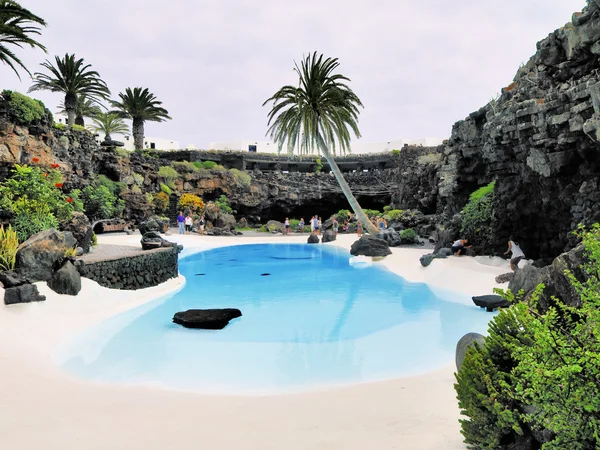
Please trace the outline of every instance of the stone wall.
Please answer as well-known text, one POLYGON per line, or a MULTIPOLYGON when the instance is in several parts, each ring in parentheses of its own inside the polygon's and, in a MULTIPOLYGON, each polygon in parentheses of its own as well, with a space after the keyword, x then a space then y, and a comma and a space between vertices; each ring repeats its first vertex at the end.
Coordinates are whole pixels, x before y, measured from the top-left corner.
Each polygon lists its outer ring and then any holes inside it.
POLYGON ((117 259, 86 263, 77 267, 83 277, 89 278, 97 282, 101 285, 112 289, 135 290, 155 286, 178 276, 178 255, 183 247, 177 247, 148 250, 140 255, 117 259))

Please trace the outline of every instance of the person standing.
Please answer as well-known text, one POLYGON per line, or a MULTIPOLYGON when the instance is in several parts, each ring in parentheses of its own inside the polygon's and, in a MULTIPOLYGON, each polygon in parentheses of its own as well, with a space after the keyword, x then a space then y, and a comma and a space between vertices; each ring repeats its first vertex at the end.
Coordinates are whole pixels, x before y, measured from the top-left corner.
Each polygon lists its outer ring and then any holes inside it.
POLYGON ((190 234, 192 230, 193 220, 190 214, 188 212, 188 214, 185 218, 185 226, 186 234, 190 234))
POLYGON ((337 237, 338 232, 339 224, 336 217, 334 217, 332 226, 333 226, 334 237, 335 235, 336 239, 337 237))
POLYGON ((204 235, 205 223, 204 215, 202 215, 198 223, 199 229, 199 233, 200 235, 204 235))
POLYGON ((304 231, 305 223, 303 218, 301 218, 296 231, 298 232, 302 232, 304 231))
POLYGON ((315 215, 313 218, 312 223, 313 221, 313 230, 314 234, 318 235, 319 233, 319 221, 317 216, 315 215))
POLYGON ((503 254, 507 255, 509 252, 512 253, 510 261, 510 267, 513 272, 517 268, 520 261, 525 258, 525 255, 518 243, 514 241, 511 235, 508 242, 508 250, 503 254))
POLYGON ((177 217, 178 228, 179 230, 179 234, 184 234, 185 232, 184 226, 185 220, 185 216, 184 216, 182 211, 179 211, 179 213, 177 217))
POLYGON ((288 217, 286 217, 284 224, 284 233, 285 235, 289 235, 290 229, 290 222, 288 217))
POLYGON ((361 237, 363 232, 363 226, 361 222, 359 221, 357 221, 357 237, 361 237))
POLYGON ((315 216, 312 216, 310 220, 311 232, 311 234, 314 234, 315 232, 315 216))

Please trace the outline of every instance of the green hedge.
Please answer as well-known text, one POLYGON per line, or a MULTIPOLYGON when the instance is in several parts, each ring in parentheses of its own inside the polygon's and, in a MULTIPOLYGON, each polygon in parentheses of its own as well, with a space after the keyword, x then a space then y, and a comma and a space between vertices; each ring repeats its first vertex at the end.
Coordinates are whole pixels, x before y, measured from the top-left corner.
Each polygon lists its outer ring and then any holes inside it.
POLYGON ((27 96, 20 93, 8 90, 2 91, 2 95, 7 101, 9 115, 14 122, 20 125, 27 125, 33 122, 40 120, 45 117, 45 105, 40 101, 27 96))

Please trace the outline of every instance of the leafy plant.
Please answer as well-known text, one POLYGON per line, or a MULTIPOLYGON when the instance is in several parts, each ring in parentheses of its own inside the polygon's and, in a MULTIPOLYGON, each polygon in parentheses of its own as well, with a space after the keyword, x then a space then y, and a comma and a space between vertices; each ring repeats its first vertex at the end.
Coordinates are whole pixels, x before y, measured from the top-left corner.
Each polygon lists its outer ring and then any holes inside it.
POLYGON ((169 195, 166 193, 161 191, 155 195, 152 202, 154 206, 157 213, 161 213, 165 212, 168 207, 169 203, 169 195))
POLYGON ((93 180, 92 184, 84 188, 81 192, 80 197, 83 202, 86 215, 92 219, 104 219, 120 217, 124 209, 124 202, 120 197, 120 193, 122 189, 122 184, 111 180, 103 175, 99 175, 93 180))
POLYGON ((104 140, 112 140, 112 134, 126 134, 130 131, 127 125, 119 115, 115 113, 100 112, 92 118, 93 122, 92 128, 95 132, 104 134, 104 140))
POLYGON ((16 123, 20 125, 27 125, 35 121, 40 120, 45 116, 45 105, 40 101, 19 93, 8 90, 2 91, 2 97, 6 98, 10 118, 16 123))
POLYGON ((64 254, 65 258, 72 257, 76 257, 77 255, 77 251, 75 247, 71 247, 66 249, 64 254))
POLYGON ((193 162, 194 166, 200 169, 205 169, 209 170, 212 169, 217 166, 217 163, 213 161, 204 161, 202 162, 198 161, 193 162))
POLYGON ((134 181, 137 186, 143 186, 144 182, 144 177, 142 174, 134 173, 133 174, 134 181))
POLYGON ((6 229, 2 226, 0 226, 0 271, 13 270, 15 267, 16 255, 19 243, 16 231, 9 225, 6 229))
POLYGON ((179 176, 179 174, 173 167, 169 166, 161 166, 157 172, 160 177, 164 178, 168 185, 174 182, 179 176))
POLYGON ((350 211, 346 209, 342 209, 344 210, 339 210, 335 215, 336 219, 337 217, 338 222, 342 223, 342 224, 350 220, 350 219, 352 215, 350 211))
POLYGON ((392 151, 391 149, 391 155, 395 157, 401 156, 400 155, 401 151, 397 149, 393 149, 392 151))
POLYGON ((406 228, 408 229, 401 230, 399 234, 400 234, 401 240, 407 243, 418 243, 419 241, 418 235, 416 231, 415 230, 411 228, 406 228))
POLYGON ((231 169, 230 170, 230 174, 231 173, 238 184, 245 187, 249 187, 251 184, 251 176, 246 173, 234 168, 233 168, 231 169))
POLYGON ((186 193, 181 196, 179 200, 179 208, 184 209, 190 209, 194 211, 199 211, 203 210, 205 205, 203 201, 199 196, 192 194, 186 193))
POLYGON ((396 222, 397 221, 402 221, 403 218, 406 211, 397 209, 392 209, 394 210, 388 210, 385 215, 385 218, 390 221, 396 222))
POLYGON ((472 240, 476 240, 484 246, 490 241, 492 233, 492 225, 493 207, 495 180, 487 185, 478 189, 470 195, 468 202, 462 211, 461 235, 466 238, 472 240))
POLYGON ((364 209, 364 212, 367 216, 369 218, 377 217, 381 215, 381 212, 377 210, 369 209, 364 209))
POLYGON ((181 174, 188 173, 193 173, 199 171, 198 167, 194 164, 188 161, 176 161, 172 163, 172 167, 179 173, 181 174))
POLYGON ((23 242, 33 235, 41 231, 53 228, 58 230, 59 226, 59 223, 55 216, 50 213, 49 209, 37 204, 37 208, 29 208, 27 212, 17 215, 14 220, 14 228, 17 233, 19 241, 23 242))
POLYGON ((168 195, 171 195, 172 191, 166 184, 161 183, 160 186, 161 191, 168 195))
POLYGON ((97 236, 94 231, 93 233, 92 231, 91 241, 91 245, 93 246, 97 246, 98 244, 97 240, 97 236))
POLYGON ((315 160, 316 165, 315 168, 315 173, 319 173, 322 171, 323 167, 323 165, 321 160, 318 156, 315 160))
POLYGON ((221 195, 216 201, 215 199, 215 203, 218 207, 220 211, 231 214, 233 211, 229 204, 229 200, 228 199, 225 195, 221 195))

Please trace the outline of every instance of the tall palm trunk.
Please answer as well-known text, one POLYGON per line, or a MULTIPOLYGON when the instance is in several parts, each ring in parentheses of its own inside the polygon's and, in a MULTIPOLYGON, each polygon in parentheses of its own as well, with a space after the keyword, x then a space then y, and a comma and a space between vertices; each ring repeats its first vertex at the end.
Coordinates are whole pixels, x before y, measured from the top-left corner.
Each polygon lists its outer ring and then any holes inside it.
POLYGON ((77 98, 75 94, 67 93, 64 100, 65 110, 67 113, 67 126, 71 126, 77 122, 75 122, 77 98))
POLYGON ((330 167, 339 184, 351 207, 358 219, 368 231, 373 236, 377 235, 379 231, 371 222, 354 196, 351 190, 333 157, 330 152, 319 131, 317 137, 318 144, 330 167))
POLYGON ((132 131, 134 140, 134 144, 135 150, 143 150, 144 146, 144 121, 134 117, 132 125, 132 131))

